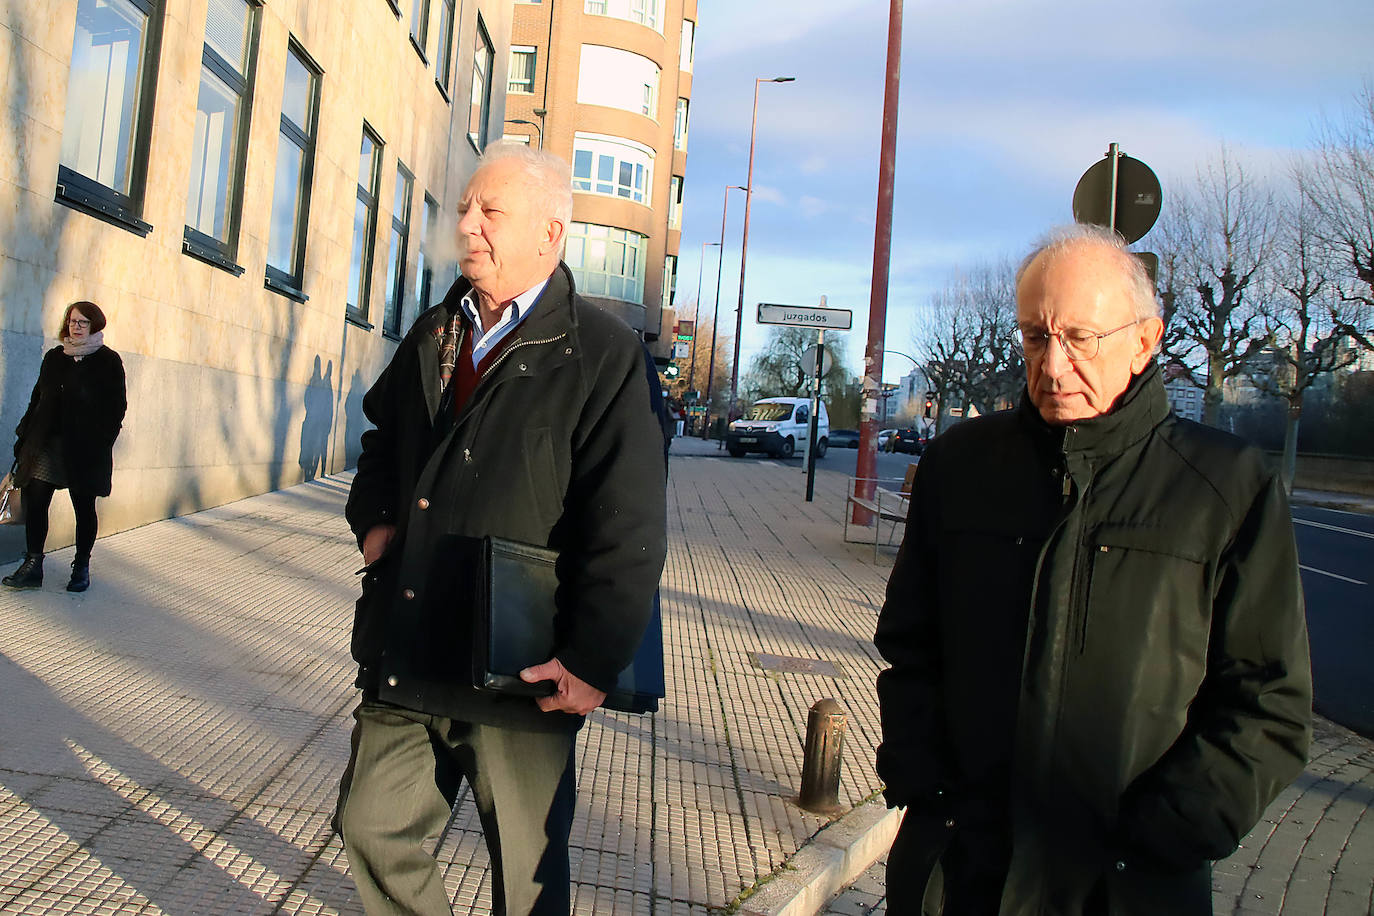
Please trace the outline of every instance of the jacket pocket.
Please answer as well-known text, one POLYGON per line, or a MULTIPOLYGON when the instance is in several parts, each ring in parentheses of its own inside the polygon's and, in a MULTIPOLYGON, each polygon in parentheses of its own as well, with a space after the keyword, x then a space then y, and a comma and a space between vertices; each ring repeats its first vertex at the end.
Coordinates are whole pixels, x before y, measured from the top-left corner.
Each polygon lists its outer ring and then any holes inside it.
POLYGON ((554 456, 552 430, 548 427, 535 427, 524 431, 524 460, 527 484, 535 508, 544 527, 551 526, 562 514, 562 490, 554 456))
POLYGON ((389 550, 380 557, 359 571, 361 575, 361 593, 355 604, 354 622, 351 643, 351 655, 360 665, 366 667, 375 663, 380 649, 378 642, 380 630, 379 622, 385 611, 385 604, 394 551, 389 550))

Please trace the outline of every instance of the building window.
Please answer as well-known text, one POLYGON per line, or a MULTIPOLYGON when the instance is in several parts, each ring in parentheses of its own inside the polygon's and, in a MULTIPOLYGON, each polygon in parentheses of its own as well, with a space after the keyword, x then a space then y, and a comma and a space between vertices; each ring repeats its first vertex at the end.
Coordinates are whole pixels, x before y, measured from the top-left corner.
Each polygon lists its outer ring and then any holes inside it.
POLYGON ((436 83, 447 100, 449 95, 452 70, 453 40, 455 15, 454 0, 440 0, 440 19, 438 41, 436 52, 436 83))
POLYGON ((578 132, 574 137, 573 190, 620 197, 647 204, 651 193, 654 152, 648 147, 628 139, 578 132))
POLYGON ((678 257, 674 255, 666 255, 664 264, 662 282, 662 290, 660 304, 661 309, 666 309, 671 306, 675 293, 678 257))
POLYGON ((681 97, 677 101, 676 108, 674 134, 674 148, 685 151, 687 147, 689 100, 681 97))
POLYGON ((531 136, 522 134, 520 135, 513 135, 505 134, 502 138, 502 142, 510 142, 517 143, 522 145, 529 146, 531 142, 531 136))
POLYGON ((680 52, 680 70, 690 72, 693 68, 694 50, 694 21, 684 19, 682 25, 680 52))
POLYGON ((534 82, 536 67, 536 48, 531 46, 512 46, 511 51, 507 93, 532 94, 534 91, 534 82))
POLYGON ((411 42, 418 52, 422 60, 426 60, 430 0, 413 0, 410 33, 411 42))
POLYGON ((241 274, 242 270, 233 263, 237 237, 251 98, 250 74, 255 53, 257 8, 242 0, 211 0, 207 13, 200 85, 195 121, 183 248, 189 253, 241 274))
POLYGON ((426 192, 424 199, 419 232, 419 250, 417 258, 416 283, 415 297, 417 304, 417 316, 430 308, 433 282, 432 235, 436 230, 438 218, 438 203, 426 192))
POLYGON ((668 227, 672 229, 680 229, 682 216, 683 194, 683 180, 681 176, 674 175, 671 180, 669 204, 668 227))
POLYGON ((399 338, 402 324, 406 283, 406 268, 411 202, 415 179, 406 168, 398 162, 395 196, 393 205, 386 288, 386 298, 382 328, 384 334, 399 338))
POLYGON ((155 7, 151 0, 78 0, 57 184, 57 199, 146 236, 152 227, 140 219, 145 179, 149 128, 154 88, 155 30, 152 19, 155 7))
POLYGON ((661 32, 662 24, 662 0, 584 0, 584 14, 608 16, 638 23, 661 32))
POLYGON ((367 324, 377 215, 377 203, 380 191, 380 167, 382 143, 365 123, 363 129, 360 153, 360 166, 356 195, 352 250, 347 301, 347 316, 361 323, 367 324))
POLYGON ((477 24, 472 77, 471 102, 468 136, 478 151, 484 149, 487 141, 491 88, 490 84, 494 60, 494 54, 492 45, 479 13, 477 24))
POLYGON ((570 224, 564 260, 572 271, 579 291, 587 295, 602 296, 636 302, 642 302, 645 273, 645 254, 648 240, 646 236, 624 229, 574 221, 570 224))
POLYGON ((297 46, 291 42, 288 47, 269 234, 266 274, 267 286, 302 297, 305 248, 317 126, 320 75, 297 46))
POLYGON ((656 113, 660 69, 652 60, 629 51, 600 45, 583 45, 581 49, 577 102, 612 107, 654 117, 656 113))

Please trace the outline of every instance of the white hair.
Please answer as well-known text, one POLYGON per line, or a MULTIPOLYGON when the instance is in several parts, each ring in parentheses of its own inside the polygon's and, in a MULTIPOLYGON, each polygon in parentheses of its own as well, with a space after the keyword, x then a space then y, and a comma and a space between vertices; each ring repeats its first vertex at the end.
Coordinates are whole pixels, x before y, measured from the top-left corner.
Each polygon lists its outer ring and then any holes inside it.
POLYGON ((566 230, 570 225, 573 209, 571 178, 571 168, 565 160, 555 154, 511 140, 501 140, 488 146, 479 158, 478 168, 503 160, 514 160, 522 169, 537 189, 548 214, 561 222, 566 230))
POLYGON ((1143 262, 1130 250, 1124 238, 1114 231, 1097 225, 1075 223, 1053 229, 1040 240, 1022 261, 1016 272, 1015 281, 1018 289, 1024 275, 1031 265, 1043 255, 1048 259, 1056 258, 1070 250, 1087 245, 1096 245, 1116 253, 1122 266, 1123 280, 1135 319, 1162 318, 1162 310, 1156 294, 1156 289, 1143 262))

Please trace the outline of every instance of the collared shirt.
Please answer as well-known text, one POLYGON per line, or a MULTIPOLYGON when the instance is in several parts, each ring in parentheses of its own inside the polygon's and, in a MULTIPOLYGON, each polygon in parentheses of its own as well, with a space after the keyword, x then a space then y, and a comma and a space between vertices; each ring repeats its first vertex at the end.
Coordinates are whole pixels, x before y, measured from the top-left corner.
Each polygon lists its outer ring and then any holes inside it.
POLYGON ((476 292, 471 290, 461 299, 461 306, 472 326, 471 357, 474 368, 527 317, 548 282, 548 278, 519 295, 506 306, 498 320, 490 329, 484 332, 476 292))

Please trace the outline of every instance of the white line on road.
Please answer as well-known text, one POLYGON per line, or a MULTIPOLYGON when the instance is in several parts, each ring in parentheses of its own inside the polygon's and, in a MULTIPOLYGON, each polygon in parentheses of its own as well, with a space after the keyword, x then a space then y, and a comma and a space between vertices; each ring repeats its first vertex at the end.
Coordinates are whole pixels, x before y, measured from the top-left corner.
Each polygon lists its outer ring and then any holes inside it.
POLYGON ((1300 524, 1327 530, 1374 539, 1374 533, 1361 531, 1300 518, 1293 518, 1294 524, 1300 524))
POLYGON ((1368 584, 1366 582, 1312 567, 1306 566, 1300 564, 1300 569, 1316 573, 1343 581, 1362 586, 1368 584))

